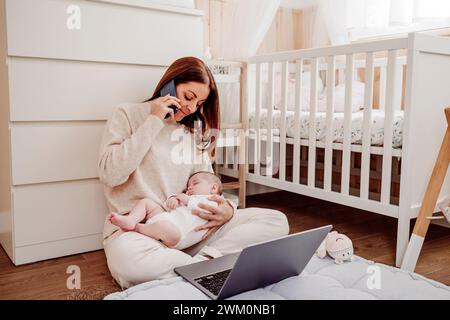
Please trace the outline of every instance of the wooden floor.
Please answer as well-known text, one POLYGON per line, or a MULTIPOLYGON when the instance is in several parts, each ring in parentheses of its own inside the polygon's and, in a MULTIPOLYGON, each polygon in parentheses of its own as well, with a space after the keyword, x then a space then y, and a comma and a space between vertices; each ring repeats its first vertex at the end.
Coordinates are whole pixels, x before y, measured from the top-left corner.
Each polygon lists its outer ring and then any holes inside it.
MULTIPOLYGON (((108 271, 103 250, 55 259, 16 267, 11 263, 3 249, 0 249, 0 299, 65 299, 84 298, 80 292, 87 293, 87 298, 101 298, 107 293, 119 290, 108 271), (66 271, 69 265, 78 265, 81 270, 81 290, 67 290, 66 283, 68 275, 66 271)), ((349 236, 353 241, 355 249, 355 254, 365 258, 390 265, 394 265, 395 257, 396 233, 396 220, 391 218, 283 191, 269 194, 248 197, 247 207, 264 207, 277 209, 285 212, 288 217, 292 233, 328 224, 333 224, 334 229, 349 236)), ((450 285, 450 229, 432 225, 429 230, 417 267, 416 272, 434 280, 450 285)))

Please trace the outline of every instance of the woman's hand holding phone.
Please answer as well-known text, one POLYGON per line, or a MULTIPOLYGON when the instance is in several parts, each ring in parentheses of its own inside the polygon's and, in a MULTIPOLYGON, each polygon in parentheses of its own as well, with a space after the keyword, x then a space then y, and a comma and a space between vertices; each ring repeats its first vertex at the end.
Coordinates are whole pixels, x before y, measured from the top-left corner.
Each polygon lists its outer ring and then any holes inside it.
POLYGON ((150 114, 154 115, 162 120, 164 120, 167 114, 169 113, 171 118, 174 119, 174 110, 169 106, 174 106, 180 109, 181 109, 181 105, 179 104, 180 100, 180 99, 177 98, 169 95, 165 95, 167 96, 160 97, 151 101, 149 101, 150 106, 149 107, 149 114, 150 114))

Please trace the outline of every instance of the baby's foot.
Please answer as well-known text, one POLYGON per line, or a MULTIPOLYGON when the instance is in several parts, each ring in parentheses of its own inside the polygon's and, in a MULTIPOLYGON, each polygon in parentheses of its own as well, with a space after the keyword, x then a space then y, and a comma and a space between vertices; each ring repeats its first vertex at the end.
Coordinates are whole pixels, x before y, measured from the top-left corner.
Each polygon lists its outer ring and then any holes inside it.
POLYGON ((107 219, 113 224, 119 227, 124 231, 133 231, 135 228, 137 223, 136 222, 132 217, 122 215, 112 212, 108 214, 107 219))

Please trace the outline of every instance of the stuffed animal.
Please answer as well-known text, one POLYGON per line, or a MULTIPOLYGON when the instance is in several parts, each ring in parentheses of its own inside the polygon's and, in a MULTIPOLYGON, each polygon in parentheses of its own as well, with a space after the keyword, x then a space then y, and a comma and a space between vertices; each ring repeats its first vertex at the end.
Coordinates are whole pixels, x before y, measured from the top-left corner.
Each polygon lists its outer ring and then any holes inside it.
POLYGON ((352 242, 346 235, 338 233, 337 230, 329 233, 325 239, 319 247, 316 253, 321 258, 325 258, 326 254, 327 254, 334 259, 336 264, 341 264, 345 261, 352 261, 353 253, 354 251, 352 242))
POLYGON ((436 205, 443 214, 443 216, 438 215, 436 216, 429 216, 428 219, 432 220, 439 219, 443 219, 445 218, 450 224, 450 195, 436 205))
POLYGON ((448 222, 449 224, 450 222, 450 196, 448 196, 442 201, 438 204, 438 206, 441 211, 448 222))

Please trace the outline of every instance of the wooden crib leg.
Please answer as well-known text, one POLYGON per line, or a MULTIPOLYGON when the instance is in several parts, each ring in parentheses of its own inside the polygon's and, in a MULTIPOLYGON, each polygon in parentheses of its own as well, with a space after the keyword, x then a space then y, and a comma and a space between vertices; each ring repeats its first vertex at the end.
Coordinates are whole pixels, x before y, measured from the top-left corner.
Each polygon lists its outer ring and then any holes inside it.
POLYGON ((446 108, 445 110, 448 126, 429 182, 425 194, 411 238, 402 263, 401 268, 410 271, 414 271, 430 222, 428 217, 432 216, 434 208, 438 199, 439 194, 445 178, 450 161, 450 108, 446 108))

